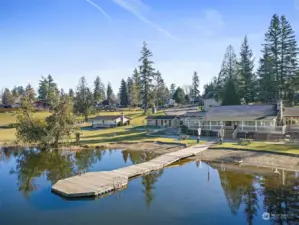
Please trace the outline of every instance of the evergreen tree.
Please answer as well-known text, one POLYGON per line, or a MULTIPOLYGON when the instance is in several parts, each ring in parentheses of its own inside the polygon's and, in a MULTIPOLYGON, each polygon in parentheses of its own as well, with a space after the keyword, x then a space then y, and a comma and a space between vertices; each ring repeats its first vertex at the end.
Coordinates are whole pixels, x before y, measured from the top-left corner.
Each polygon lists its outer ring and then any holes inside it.
POLYGON ((159 71, 157 71, 156 76, 156 84, 155 89, 156 97, 156 101, 157 105, 164 105, 165 102, 168 98, 165 84, 161 74, 159 71))
POLYGON ((280 46, 281 50, 280 63, 280 79, 283 95, 284 93, 284 98, 290 100, 288 101, 294 102, 294 97, 295 93, 299 90, 299 86, 297 84, 297 79, 296 72, 298 68, 298 49, 295 34, 290 24, 287 20, 285 16, 281 16, 280 20, 281 28, 281 41, 280 46))
POLYGON ((153 61, 149 60, 152 56, 152 52, 148 49, 147 45, 144 41, 143 45, 140 58, 139 61, 141 63, 140 68, 140 80, 141 94, 143 102, 144 108, 144 114, 146 114, 151 100, 150 95, 153 86, 152 82, 155 75, 155 74, 153 66, 153 61))
POLYGON ((233 78, 231 77, 229 77, 225 85, 224 90, 222 105, 240 105, 241 103, 240 99, 237 92, 236 84, 233 78))
POLYGON ((99 103, 103 101, 105 97, 105 92, 103 82, 102 84, 101 80, 99 76, 97 76, 95 81, 94 82, 94 91, 93 96, 95 101, 99 103))
POLYGON ((172 99, 174 94, 176 90, 176 86, 173 82, 173 84, 171 84, 170 89, 170 98, 172 99))
POLYGON ((119 91, 120 101, 120 105, 123 106, 128 106, 128 94, 127 85, 124 79, 122 79, 121 82, 120 90, 119 91))
POLYGON ((51 75, 47 75, 49 76, 46 78, 42 77, 42 78, 39 83, 38 93, 38 97, 39 99, 44 101, 52 106, 58 102, 59 100, 59 91, 57 85, 54 81, 51 75))
POLYGON ((127 85, 128 101, 128 105, 130 106, 134 105, 132 103, 132 91, 134 83, 133 79, 130 77, 128 77, 127 80, 127 85))
POLYGON ((282 81, 280 78, 280 60, 281 50, 280 46, 281 38, 281 29, 279 16, 276 13, 272 18, 268 30, 265 35, 265 41, 266 43, 264 44, 265 48, 263 50, 263 54, 267 54, 272 66, 271 70, 273 78, 270 79, 275 81, 274 87, 275 85, 276 89, 275 99, 276 98, 277 99, 282 97, 282 90, 283 86, 282 81))
POLYGON ((85 120, 86 121, 88 120, 88 116, 90 113, 94 102, 92 93, 89 88, 86 81, 85 77, 81 77, 79 81, 79 83, 77 87, 76 97, 74 99, 74 108, 75 112, 84 114, 85 120))
POLYGON ((2 103, 5 105, 10 105, 14 104, 14 98, 12 94, 8 88, 7 87, 4 91, 4 92, 2 96, 2 103))
MULTIPOLYGON (((228 80, 231 80, 231 82, 234 82, 234 88, 235 86, 236 90, 239 82, 237 70, 237 64, 236 55, 234 50, 232 46, 230 44, 226 50, 222 64, 221 69, 218 76, 217 83, 217 98, 219 99, 223 99, 224 97, 225 87, 227 83, 228 80)), ((238 90, 235 92, 238 93, 238 90)))
POLYGON ((70 96, 68 97, 74 98, 74 92, 72 88, 70 88, 69 91, 68 95, 70 96))
POLYGON ((199 78, 196 71, 195 71, 193 75, 192 84, 192 97, 193 101, 197 99, 199 97, 200 93, 199 87, 200 83, 199 82, 199 78))
POLYGON ((183 104, 185 101, 185 94, 183 89, 179 87, 178 87, 175 92, 173 97, 176 102, 180 104, 183 104))
POLYGON ((36 93, 34 89, 31 85, 32 84, 28 84, 25 89, 25 95, 29 98, 27 99, 31 102, 34 102, 36 98, 36 93))
POLYGON ((240 92, 240 98, 244 99, 245 103, 247 104, 251 102, 254 102, 256 98, 256 79, 255 75, 253 71, 254 67, 254 62, 253 55, 252 51, 249 46, 247 36, 245 36, 243 43, 241 47, 240 58, 239 66, 240 80, 240 84, 239 88, 240 92))
POLYGON ((113 90, 111 85, 109 81, 107 88, 107 98, 109 106, 111 104, 113 104, 114 96, 113 90))
POLYGON ((141 90, 140 75, 137 69, 135 68, 133 72, 132 78, 136 88, 136 92, 138 100, 138 104, 137 105, 142 101, 141 96, 141 90))

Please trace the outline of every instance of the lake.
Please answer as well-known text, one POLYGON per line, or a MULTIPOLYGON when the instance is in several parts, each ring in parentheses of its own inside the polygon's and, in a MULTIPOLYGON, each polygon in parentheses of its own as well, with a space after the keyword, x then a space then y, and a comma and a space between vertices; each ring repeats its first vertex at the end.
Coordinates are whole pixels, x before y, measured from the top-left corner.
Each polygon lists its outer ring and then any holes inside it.
POLYGON ((5 148, 0 150, 0 225, 30 225, 34 224, 51 225, 68 225, 117 224, 144 225, 151 224, 192 225, 205 224, 209 225, 272 224, 299 224, 299 173, 279 170, 276 174, 272 169, 262 169, 258 171, 252 168, 232 168, 228 165, 184 161, 180 164, 175 164, 171 167, 131 180, 126 189, 102 198, 91 199, 68 200, 51 193, 51 186, 60 179, 90 171, 110 170, 146 161, 158 156, 153 153, 135 152, 116 150, 89 150, 77 152, 65 151, 41 151, 34 149, 11 149, 5 148))

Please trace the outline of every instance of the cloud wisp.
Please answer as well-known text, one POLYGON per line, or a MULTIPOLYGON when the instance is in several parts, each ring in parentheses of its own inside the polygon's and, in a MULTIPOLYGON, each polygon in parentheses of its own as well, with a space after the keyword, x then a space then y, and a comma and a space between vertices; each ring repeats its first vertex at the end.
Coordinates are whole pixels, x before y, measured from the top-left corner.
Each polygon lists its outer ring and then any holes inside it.
POLYGON ((135 16, 141 21, 152 27, 163 34, 169 38, 173 40, 179 40, 171 34, 170 33, 170 32, 163 28, 158 25, 152 21, 146 18, 141 12, 142 11, 141 8, 149 8, 140 0, 113 0, 114 3, 126 10, 135 16))
POLYGON ((97 4, 90 0, 84 0, 93 6, 97 9, 103 14, 101 15, 104 15, 107 19, 112 20, 110 16, 97 4))

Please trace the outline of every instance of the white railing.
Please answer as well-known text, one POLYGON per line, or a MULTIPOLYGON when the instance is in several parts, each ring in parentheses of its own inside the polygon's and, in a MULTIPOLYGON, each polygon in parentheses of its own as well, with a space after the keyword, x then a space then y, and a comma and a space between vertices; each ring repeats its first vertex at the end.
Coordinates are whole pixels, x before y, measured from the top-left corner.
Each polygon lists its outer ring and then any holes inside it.
POLYGON ((299 125, 290 125, 288 126, 287 127, 288 131, 299 131, 299 125))
POLYGON ((237 127, 232 134, 232 137, 235 138, 236 138, 239 131, 239 126, 237 126, 237 127))
POLYGON ((253 126, 245 125, 240 127, 239 131, 252 132, 258 132, 275 133, 280 133, 284 134, 286 130, 286 126, 253 126))

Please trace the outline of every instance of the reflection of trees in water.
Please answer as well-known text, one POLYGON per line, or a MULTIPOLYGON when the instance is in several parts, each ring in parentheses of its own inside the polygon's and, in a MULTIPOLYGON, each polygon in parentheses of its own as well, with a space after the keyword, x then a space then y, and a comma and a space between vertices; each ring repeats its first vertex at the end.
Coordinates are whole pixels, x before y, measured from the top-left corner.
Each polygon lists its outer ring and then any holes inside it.
POLYGON ((286 172, 280 171, 280 174, 276 174, 272 176, 266 176, 263 183, 262 183, 264 199, 264 210, 271 214, 282 215, 287 215, 284 217, 278 217, 272 218, 272 224, 299 224, 299 180, 296 176, 295 172, 286 172))
MULTIPOLYGON (((45 174, 48 180, 53 184, 57 182, 58 180, 66 178, 79 173, 85 172, 93 164, 101 160, 103 151, 95 151, 89 150, 77 152, 72 152, 60 151, 54 150, 42 151, 34 149, 24 150, 18 152, 10 151, 5 158, 10 157, 11 154, 14 154, 16 159, 16 167, 11 170, 11 173, 17 175, 18 183, 19 190, 24 193, 25 196, 28 197, 30 193, 36 189, 36 185, 34 184, 34 180, 40 177, 45 174)), ((1 153, 5 155, 4 151, 1 153)))
MULTIPOLYGON (((150 151, 146 151, 142 152, 138 151, 129 151, 128 153, 130 159, 134 165, 135 164, 142 163, 150 160, 158 156, 160 154, 150 151)), ((123 154, 128 154, 127 153, 124 153, 125 151, 124 152, 123 150, 123 154)), ((122 157, 125 158, 125 156, 122 157)), ((127 159, 127 156, 126 157, 127 159)))
POLYGON ((142 184, 144 187, 143 192, 145 195, 145 199, 147 207, 149 208, 151 203, 155 197, 153 191, 155 189, 155 185, 158 180, 159 177, 163 174, 163 170, 158 170, 160 171, 154 171, 151 173, 142 177, 142 184))

